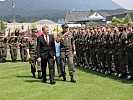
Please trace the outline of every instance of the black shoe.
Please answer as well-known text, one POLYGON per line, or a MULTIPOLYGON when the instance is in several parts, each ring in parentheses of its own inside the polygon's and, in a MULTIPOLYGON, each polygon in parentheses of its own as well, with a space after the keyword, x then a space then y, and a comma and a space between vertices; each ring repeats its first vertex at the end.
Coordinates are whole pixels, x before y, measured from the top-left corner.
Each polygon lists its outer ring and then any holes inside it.
POLYGON ((5 63, 7 61, 4 59, 2 59, 2 63, 5 63))
POLYGON ((34 72, 33 74, 33 78, 36 78, 36 76, 34 72))
POLYGON ((55 81, 51 81, 50 84, 55 84, 56 82, 55 81))
POLYGON ((42 79, 42 76, 38 76, 38 79, 42 79))
POLYGON ((45 82, 43 79, 43 83, 47 83, 46 79, 45 82))
POLYGON ((43 80, 45 79, 42 79, 43 83, 47 83, 47 79, 43 80))
POLYGON ((64 81, 66 81, 66 77, 64 75, 63 80, 64 81))
POLYGON ((59 78, 61 78, 61 75, 59 75, 59 78))

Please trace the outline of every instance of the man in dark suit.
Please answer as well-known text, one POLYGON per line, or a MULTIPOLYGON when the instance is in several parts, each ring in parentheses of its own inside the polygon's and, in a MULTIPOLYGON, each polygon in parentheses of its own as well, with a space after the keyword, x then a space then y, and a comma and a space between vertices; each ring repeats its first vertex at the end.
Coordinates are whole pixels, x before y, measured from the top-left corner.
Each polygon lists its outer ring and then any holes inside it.
POLYGON ((52 35, 48 34, 49 32, 49 27, 45 25, 45 26, 42 27, 43 34, 37 38, 37 53, 38 61, 41 61, 42 74, 43 78, 43 82, 46 83, 47 81, 46 75, 46 71, 47 63, 48 63, 49 70, 50 84, 55 84, 54 75, 54 68, 55 52, 55 46, 54 39, 52 35))

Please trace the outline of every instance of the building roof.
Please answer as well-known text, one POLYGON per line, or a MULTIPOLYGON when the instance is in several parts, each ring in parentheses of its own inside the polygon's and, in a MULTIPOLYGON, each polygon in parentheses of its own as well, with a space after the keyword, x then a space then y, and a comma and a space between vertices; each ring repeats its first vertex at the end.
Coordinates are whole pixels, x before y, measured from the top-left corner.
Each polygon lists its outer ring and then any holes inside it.
POLYGON ((45 20, 40 20, 34 23, 37 24, 56 24, 56 23, 50 20, 44 19, 45 20))
MULTIPOLYGON (((96 12, 84 11, 74 11, 66 13, 65 18, 65 20, 69 22, 72 21, 79 21, 84 19, 88 19, 89 17, 95 13, 96 13, 96 12)), ((102 16, 103 17, 109 16, 110 15, 105 12, 97 12, 98 14, 102 16)))
POLYGON ((87 12, 81 11, 83 12, 79 11, 74 11, 76 12, 68 12, 65 17, 66 20, 69 21, 79 21, 81 18, 86 17, 91 14, 90 13, 88 10, 88 12, 86 11, 87 12))

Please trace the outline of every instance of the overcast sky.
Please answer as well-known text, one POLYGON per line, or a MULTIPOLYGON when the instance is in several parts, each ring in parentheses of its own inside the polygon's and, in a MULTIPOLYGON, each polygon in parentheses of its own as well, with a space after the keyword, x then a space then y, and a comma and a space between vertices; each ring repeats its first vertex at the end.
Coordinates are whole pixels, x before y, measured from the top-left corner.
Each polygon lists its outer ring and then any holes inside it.
POLYGON ((133 0, 111 0, 113 1, 120 5, 121 6, 128 9, 132 9, 133 11, 133 0))
MULTIPOLYGON (((111 0, 113 1, 120 5, 120 6, 124 8, 131 9, 133 10, 133 0, 111 0)), ((7 1, 5 0, 0 0, 1 1, 7 1)))

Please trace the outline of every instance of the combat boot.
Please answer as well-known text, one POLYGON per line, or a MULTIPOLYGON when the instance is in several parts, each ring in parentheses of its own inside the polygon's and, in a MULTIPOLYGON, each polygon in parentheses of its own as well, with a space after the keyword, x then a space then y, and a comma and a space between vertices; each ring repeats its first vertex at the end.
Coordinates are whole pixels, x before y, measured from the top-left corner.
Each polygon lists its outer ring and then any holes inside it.
POLYGON ((40 71, 38 71, 38 79, 42 79, 42 72, 40 71))
POLYGON ((66 76, 63 76, 63 81, 66 81, 66 76))
POLYGON ((76 79, 75 81, 73 76, 71 76, 71 82, 75 83, 76 81, 76 79))

